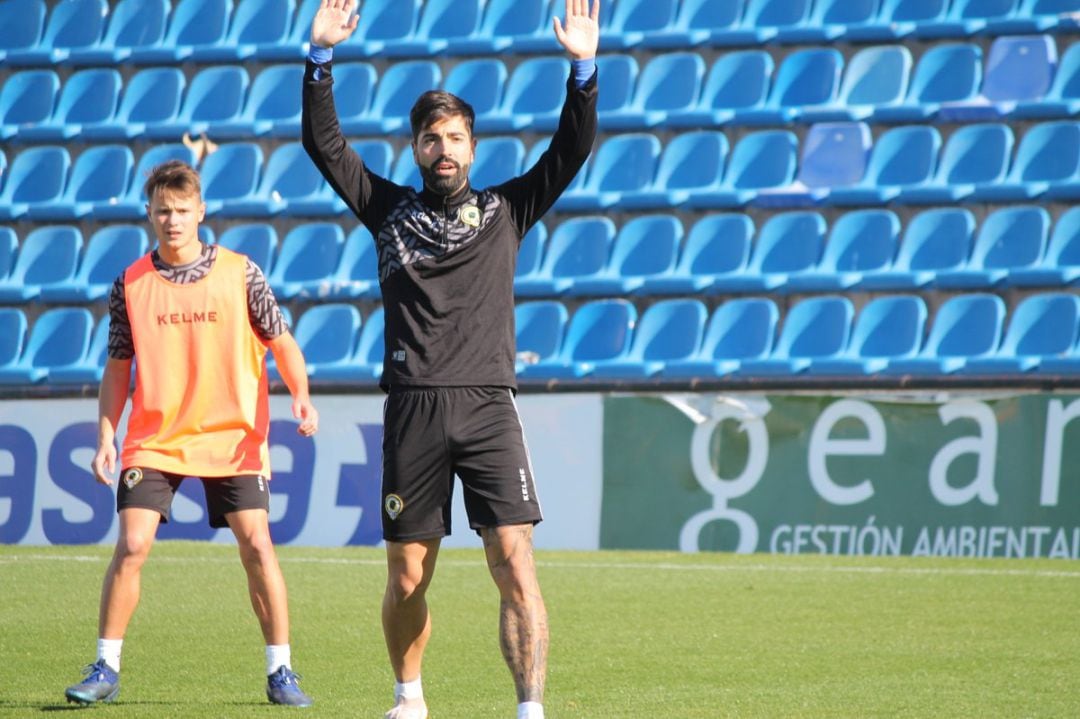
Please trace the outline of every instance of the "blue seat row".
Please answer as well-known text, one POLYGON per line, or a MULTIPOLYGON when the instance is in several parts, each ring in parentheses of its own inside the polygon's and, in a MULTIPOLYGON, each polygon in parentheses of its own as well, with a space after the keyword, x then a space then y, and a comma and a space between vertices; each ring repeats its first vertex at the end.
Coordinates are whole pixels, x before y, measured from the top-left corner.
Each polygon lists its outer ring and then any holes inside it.
MULTIPOLYGON (((768 298, 731 299, 710 312, 699 299, 671 299, 652 304, 639 316, 634 304, 624 299, 595 300, 581 305, 571 316, 565 305, 555 300, 522 302, 515 309, 518 354, 516 371, 523 380, 640 380, 650 378, 687 380, 723 377, 794 377, 802 374, 844 376, 936 376, 956 373, 1006 375, 1033 372, 1056 374, 1080 372, 1080 297, 1074 294, 1048 293, 1026 296, 1007 317, 1005 302, 997 295, 972 293, 950 297, 937 310, 931 322, 925 301, 917 295, 884 295, 869 301, 857 314, 849 298, 838 296, 813 297, 796 302, 781 319, 777 304, 768 298)), ((100 380, 107 350, 108 316, 95 321, 87 308, 59 307, 44 311, 30 327, 21 308, 0 308, 0 384, 91 384, 100 380)), ((381 376, 383 351, 383 309, 377 308, 364 319, 355 304, 325 303, 308 308, 292 330, 306 358, 309 376, 316 382, 374 383, 381 376)), ((281 380, 271 359, 268 367, 273 379, 281 380)))
MULTIPOLYGON (((1005 34, 1075 29, 1078 0, 615 0, 602 5, 602 49, 640 47, 652 48, 875 40, 915 37, 963 37, 978 33, 1005 34)), ((161 63, 297 59, 305 54, 308 31, 319 0, 180 0, 172 8, 167 0, 120 0, 111 6, 106 0, 65 0, 49 8, 45 0, 6 0, 0 6, 0 62, 13 65, 161 63)), ((357 33, 339 48, 341 58, 558 51, 550 20, 561 11, 563 0, 369 0, 364 4, 357 33)))
POLYGON ((937 376, 958 373, 1010 375, 1028 372, 1073 373, 1080 370, 1080 298, 1074 294, 1050 293, 1033 295, 1021 301, 1006 320, 1006 306, 998 295, 972 293, 949 298, 937 309, 927 334, 928 309, 921 296, 888 294, 869 301, 857 315, 849 297, 826 296, 803 299, 789 309, 781 322, 777 305, 768 298, 731 299, 708 314, 704 304, 694 299, 663 300, 652 305, 638 318, 636 307, 625 299, 594 300, 581 306, 568 321, 566 308, 557 301, 528 302, 517 305, 518 375, 525 380, 707 379, 721 377, 793 377, 804 374, 856 376, 937 376))

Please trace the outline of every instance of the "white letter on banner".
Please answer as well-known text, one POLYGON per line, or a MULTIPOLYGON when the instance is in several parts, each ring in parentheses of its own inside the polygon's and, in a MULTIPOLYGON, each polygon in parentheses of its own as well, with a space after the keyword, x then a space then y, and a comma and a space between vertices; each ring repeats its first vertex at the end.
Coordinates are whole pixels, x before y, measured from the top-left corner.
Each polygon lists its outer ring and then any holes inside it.
POLYGON ((700 423, 695 427, 691 442, 691 463, 695 477, 704 490, 714 497, 713 508, 698 513, 688 520, 680 532, 680 552, 700 552, 700 533, 706 524, 719 520, 733 521, 739 531, 739 540, 734 552, 749 553, 757 550, 758 528, 754 518, 744 512, 727 507, 727 500, 741 496, 753 489, 763 475, 769 454, 769 439, 763 418, 771 408, 767 400, 750 400, 745 403, 729 401, 717 401, 711 409, 712 417, 700 423), (727 419, 740 422, 740 430, 746 433, 748 440, 748 459, 742 473, 734 479, 720 478, 713 466, 710 448, 713 435, 718 426, 727 419))
POLYGON ((852 505, 869 499, 875 492, 869 478, 851 487, 842 486, 834 482, 828 473, 826 460, 829 455, 862 456, 883 454, 886 446, 886 433, 881 414, 870 403, 854 400, 841 400, 830 405, 820 416, 814 426, 809 443, 808 460, 808 470, 812 485, 822 498, 834 505, 852 505), (846 418, 857 418, 867 429, 867 439, 830 439, 830 433, 836 424, 846 418))
POLYGON ((998 497, 994 483, 998 428, 994 413, 985 403, 966 400, 944 404, 938 411, 944 425, 959 419, 973 419, 979 424, 980 436, 961 437, 946 444, 935 456, 931 464, 929 481, 932 494, 944 506, 954 506, 964 504, 976 498, 988 505, 997 505, 998 497), (947 480, 948 468, 957 457, 971 452, 977 456, 977 466, 976 475, 972 482, 965 487, 952 487, 947 480))
POLYGON ((1059 497, 1063 440, 1064 429, 1070 421, 1080 416, 1080 399, 1075 400, 1065 407, 1062 401, 1056 399, 1049 402, 1047 409, 1046 432, 1044 444, 1043 467, 1040 500, 1040 506, 1057 506, 1059 497))

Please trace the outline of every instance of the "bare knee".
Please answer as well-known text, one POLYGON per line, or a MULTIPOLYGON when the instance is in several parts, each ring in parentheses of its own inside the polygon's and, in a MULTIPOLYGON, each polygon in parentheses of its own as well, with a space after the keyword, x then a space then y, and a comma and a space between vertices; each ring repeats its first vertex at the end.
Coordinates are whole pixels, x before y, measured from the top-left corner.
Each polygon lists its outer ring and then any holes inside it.
POLYGON ((393 566, 389 569, 386 592, 388 600, 396 604, 402 604, 412 601, 422 600, 430 583, 430 577, 426 576, 421 566, 393 566))
POLYGON ((153 542, 153 537, 138 533, 131 532, 119 537, 115 548, 113 563, 114 568, 119 571, 138 571, 148 558, 153 542))
POLYGON ((503 599, 518 602, 523 601, 528 597, 539 597, 539 589, 531 540, 531 526, 519 528, 505 528, 485 530, 483 536, 487 561, 491 575, 503 599))
POLYGON ((266 533, 240 538, 238 542, 241 560, 245 567, 254 568, 267 566, 276 562, 276 554, 270 535, 266 533))

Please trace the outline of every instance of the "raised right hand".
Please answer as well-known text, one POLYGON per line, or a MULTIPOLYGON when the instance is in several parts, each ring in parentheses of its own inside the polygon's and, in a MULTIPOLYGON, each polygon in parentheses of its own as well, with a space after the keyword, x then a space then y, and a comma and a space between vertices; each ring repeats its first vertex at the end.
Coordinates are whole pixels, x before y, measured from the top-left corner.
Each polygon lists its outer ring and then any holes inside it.
POLYGON ((313 19, 310 37, 311 44, 320 47, 331 48, 349 38, 356 29, 359 19, 359 14, 353 16, 354 0, 322 0, 320 6, 313 19))

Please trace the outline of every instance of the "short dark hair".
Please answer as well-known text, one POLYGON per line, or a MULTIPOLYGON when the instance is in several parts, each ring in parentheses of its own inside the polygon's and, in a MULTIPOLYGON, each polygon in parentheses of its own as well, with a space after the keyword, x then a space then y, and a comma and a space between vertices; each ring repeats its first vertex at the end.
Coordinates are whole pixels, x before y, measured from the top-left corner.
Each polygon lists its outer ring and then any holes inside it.
POLYGON ((464 116, 470 137, 472 136, 475 117, 475 112, 471 105, 462 99, 451 93, 439 90, 433 90, 424 93, 417 99, 410 112, 410 123, 414 143, 421 132, 435 122, 449 116, 464 116))
POLYGON ((153 167, 144 185, 144 192, 148 201, 152 201, 157 192, 165 190, 175 191, 184 195, 193 194, 201 197, 201 181, 198 172, 188 164, 179 160, 170 160, 153 167))

